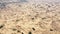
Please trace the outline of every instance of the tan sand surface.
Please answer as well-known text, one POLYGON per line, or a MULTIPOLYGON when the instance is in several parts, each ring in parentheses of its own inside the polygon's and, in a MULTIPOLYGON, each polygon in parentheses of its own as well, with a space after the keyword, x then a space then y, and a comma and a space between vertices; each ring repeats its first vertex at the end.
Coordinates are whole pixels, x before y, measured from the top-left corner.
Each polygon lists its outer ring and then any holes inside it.
POLYGON ((0 11, 0 34, 60 34, 60 4, 55 4, 41 3, 37 4, 33 3, 29 3, 19 4, 14 3, 16 4, 13 3, 11 4, 9 4, 4 7, 6 8, 1 8, 0 11))

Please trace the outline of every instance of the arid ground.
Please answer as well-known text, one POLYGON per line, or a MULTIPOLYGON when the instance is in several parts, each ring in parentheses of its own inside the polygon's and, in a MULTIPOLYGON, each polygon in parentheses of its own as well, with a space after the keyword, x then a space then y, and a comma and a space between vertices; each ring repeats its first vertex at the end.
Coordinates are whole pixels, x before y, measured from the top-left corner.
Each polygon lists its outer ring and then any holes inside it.
MULTIPOLYGON (((27 1, 23 2, 25 1, 20 2, 16 2, 13 0, 15 2, 7 2, 9 1, 5 2, 0 1, 0 34, 60 34, 60 3, 57 1, 56 0, 51 2, 44 2, 47 0, 43 1, 40 1, 42 2, 35 0, 36 1, 32 0, 27 1), (30 1, 30 2, 29 3, 29 1, 30 1), (56 2, 55 3, 55 1, 56 1, 56 2)), ((3 1, 4 1, 5 0, 3 0, 3 1)))

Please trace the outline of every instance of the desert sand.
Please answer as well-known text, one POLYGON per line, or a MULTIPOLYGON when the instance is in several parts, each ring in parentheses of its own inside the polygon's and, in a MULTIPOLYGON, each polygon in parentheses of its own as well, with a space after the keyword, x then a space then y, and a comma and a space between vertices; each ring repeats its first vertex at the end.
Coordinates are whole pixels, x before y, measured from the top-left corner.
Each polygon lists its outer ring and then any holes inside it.
POLYGON ((47 3, 43 2, 38 3, 40 2, 36 3, 35 3, 32 1, 33 2, 21 3, 23 4, 19 3, 5 3, 7 4, 4 3, 0 4, 1 8, 0 6, 0 34, 60 34, 60 3, 50 3, 52 4, 45 2, 47 3))

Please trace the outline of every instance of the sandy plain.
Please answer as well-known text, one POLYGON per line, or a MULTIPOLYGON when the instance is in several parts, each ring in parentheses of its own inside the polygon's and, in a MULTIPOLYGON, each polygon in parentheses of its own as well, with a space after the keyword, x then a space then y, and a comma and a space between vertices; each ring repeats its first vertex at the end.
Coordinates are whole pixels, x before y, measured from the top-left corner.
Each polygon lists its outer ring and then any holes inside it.
POLYGON ((15 3, 7 4, 6 7, 3 3, 3 6, 0 7, 0 34, 60 34, 60 4, 58 4, 60 3, 56 4, 52 3, 54 4, 44 3, 44 2, 36 4, 37 3, 33 3, 29 2, 31 3, 25 3, 21 4, 19 3, 15 3))

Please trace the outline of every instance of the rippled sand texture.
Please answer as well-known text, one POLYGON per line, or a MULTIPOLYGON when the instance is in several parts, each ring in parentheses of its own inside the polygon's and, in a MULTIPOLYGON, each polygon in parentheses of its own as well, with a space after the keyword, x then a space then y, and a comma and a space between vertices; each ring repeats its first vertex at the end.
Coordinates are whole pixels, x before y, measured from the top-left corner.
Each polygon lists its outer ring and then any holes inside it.
POLYGON ((47 3, 41 2, 42 3, 37 3, 31 2, 33 3, 29 2, 27 3, 21 3, 23 4, 19 3, 15 3, 5 4, 4 3, 2 4, 4 5, 0 4, 1 8, 0 6, 0 34, 60 34, 60 3, 55 4, 57 3, 50 3, 52 4, 45 2, 47 3), (2 6, 1 6, 1 5, 2 5, 2 6))

